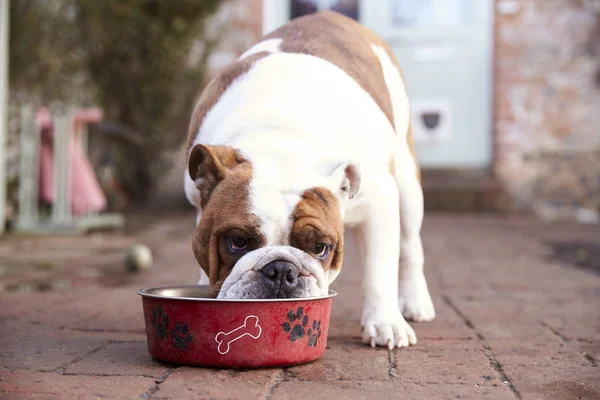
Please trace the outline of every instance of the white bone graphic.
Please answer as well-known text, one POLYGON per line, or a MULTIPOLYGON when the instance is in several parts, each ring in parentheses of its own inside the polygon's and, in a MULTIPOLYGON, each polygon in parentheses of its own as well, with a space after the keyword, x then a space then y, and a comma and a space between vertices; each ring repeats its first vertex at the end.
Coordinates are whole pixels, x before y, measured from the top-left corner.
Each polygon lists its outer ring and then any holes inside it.
POLYGON ((218 343, 218 350, 220 354, 225 354, 229 352, 230 344, 239 339, 247 335, 254 339, 258 339, 262 332, 258 317, 251 315, 246 317, 243 325, 227 333, 223 332, 219 332, 215 337, 216 342, 218 343))

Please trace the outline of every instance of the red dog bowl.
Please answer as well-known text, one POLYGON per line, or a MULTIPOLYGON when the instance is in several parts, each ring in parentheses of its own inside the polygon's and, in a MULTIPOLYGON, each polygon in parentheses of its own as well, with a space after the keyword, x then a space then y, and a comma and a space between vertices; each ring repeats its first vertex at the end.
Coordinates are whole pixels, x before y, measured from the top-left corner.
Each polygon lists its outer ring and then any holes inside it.
POLYGON ((175 286, 143 289, 138 292, 142 298, 149 353, 157 359, 177 364, 235 368, 262 367, 291 365, 311 361, 321 357, 325 351, 332 300, 336 293, 331 291, 328 296, 296 299, 254 299, 224 300, 208 298, 208 286, 175 286))

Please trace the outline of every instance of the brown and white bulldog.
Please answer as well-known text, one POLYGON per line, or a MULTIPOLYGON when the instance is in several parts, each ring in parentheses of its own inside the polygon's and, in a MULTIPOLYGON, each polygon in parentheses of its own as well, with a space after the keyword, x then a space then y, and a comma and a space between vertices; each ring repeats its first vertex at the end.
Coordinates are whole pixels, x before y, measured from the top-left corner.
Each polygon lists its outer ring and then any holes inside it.
POLYGON ((357 228, 364 268, 363 340, 373 346, 401 347, 416 343, 415 333, 403 317, 419 321, 433 320, 435 313, 423 271, 423 252, 420 234, 423 216, 423 196, 410 128, 409 105, 400 68, 388 45, 378 36, 353 20, 332 12, 324 12, 295 19, 267 36, 219 73, 207 86, 194 110, 189 128, 188 169, 185 179, 186 197, 198 209, 193 245, 194 254, 202 269, 200 284, 209 284, 212 295, 219 298, 273 298, 323 296, 342 268, 344 227, 357 228))

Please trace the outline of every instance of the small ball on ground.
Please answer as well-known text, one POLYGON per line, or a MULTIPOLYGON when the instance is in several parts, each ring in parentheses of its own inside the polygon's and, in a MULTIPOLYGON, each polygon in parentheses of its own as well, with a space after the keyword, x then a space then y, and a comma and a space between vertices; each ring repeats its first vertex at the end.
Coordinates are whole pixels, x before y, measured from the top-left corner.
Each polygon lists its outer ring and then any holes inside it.
POLYGON ((148 246, 141 244, 135 244, 128 249, 125 262, 127 270, 133 272, 137 272, 142 270, 146 270, 150 269, 152 265, 153 259, 152 253, 148 246))

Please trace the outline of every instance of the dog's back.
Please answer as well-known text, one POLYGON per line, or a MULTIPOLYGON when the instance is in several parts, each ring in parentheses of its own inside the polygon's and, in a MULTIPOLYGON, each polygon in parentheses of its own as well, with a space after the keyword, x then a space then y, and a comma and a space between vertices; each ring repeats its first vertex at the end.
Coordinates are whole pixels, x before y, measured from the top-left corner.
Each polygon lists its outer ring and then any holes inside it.
MULTIPOLYGON (((407 95, 397 61, 383 39, 355 21, 335 12, 323 12, 298 18, 267 35, 237 60, 220 71, 205 89, 193 113, 188 136, 188 152, 195 143, 222 144, 230 145, 234 135, 230 132, 245 129, 240 125, 227 127, 229 122, 250 119, 241 125, 258 124, 261 119, 268 119, 267 125, 280 123, 305 132, 315 140, 330 141, 328 156, 334 157, 332 148, 341 151, 340 143, 353 142, 350 147, 367 151, 370 144, 379 152, 381 148, 392 148, 396 139, 407 144, 414 158, 414 150, 410 133, 407 95), (361 121, 352 122, 353 118, 365 120, 368 109, 373 113, 383 113, 390 128, 374 125, 370 122, 363 127, 361 121), (353 94, 346 96, 348 77, 363 90, 368 103, 357 110, 357 96, 353 94), (335 67, 347 81, 329 79, 327 74, 335 73, 307 60, 305 56, 311 56, 335 67), (343 131, 344 138, 340 138, 333 132, 323 133, 325 124, 320 122, 324 120, 337 121, 338 125, 329 129, 343 131), (248 90, 240 88, 252 80, 262 69, 266 77, 248 90), (279 63, 272 55, 300 55, 304 57, 282 59, 279 63), (329 113, 331 118, 318 116, 324 109, 329 113), (284 102, 293 97, 293 101, 288 101, 288 110, 282 110, 284 102), (275 99, 272 104, 266 99, 270 94, 275 99), (314 92, 306 93, 312 82, 314 92), (242 99, 249 91, 252 98, 242 99), (302 70, 302 62, 306 62, 306 68, 302 70), (343 104, 350 99, 354 104, 343 104), (236 107, 243 112, 235 114, 236 107), (337 109, 340 118, 334 117, 337 109), (277 121, 278 117, 289 121, 277 121), (310 122, 319 126, 308 126, 310 122), (284 76, 282 69, 288 70, 284 76)), ((186 179, 186 191, 191 202, 196 204, 195 189, 190 179, 186 179)), ((391 154, 377 154, 377 159, 385 159, 387 164, 393 163, 391 154)), ((275 137, 270 137, 274 152, 278 149, 275 137)), ((246 145, 251 146, 251 135, 244 134, 246 145)), ((259 140, 262 151, 266 151, 264 140, 259 140)), ((357 158, 355 154, 343 154, 339 156, 357 158)), ((320 146, 315 146, 313 152, 318 152, 320 146)), ((238 149, 245 144, 238 143, 238 149)), ((386 124, 378 120, 377 124, 386 124)))

